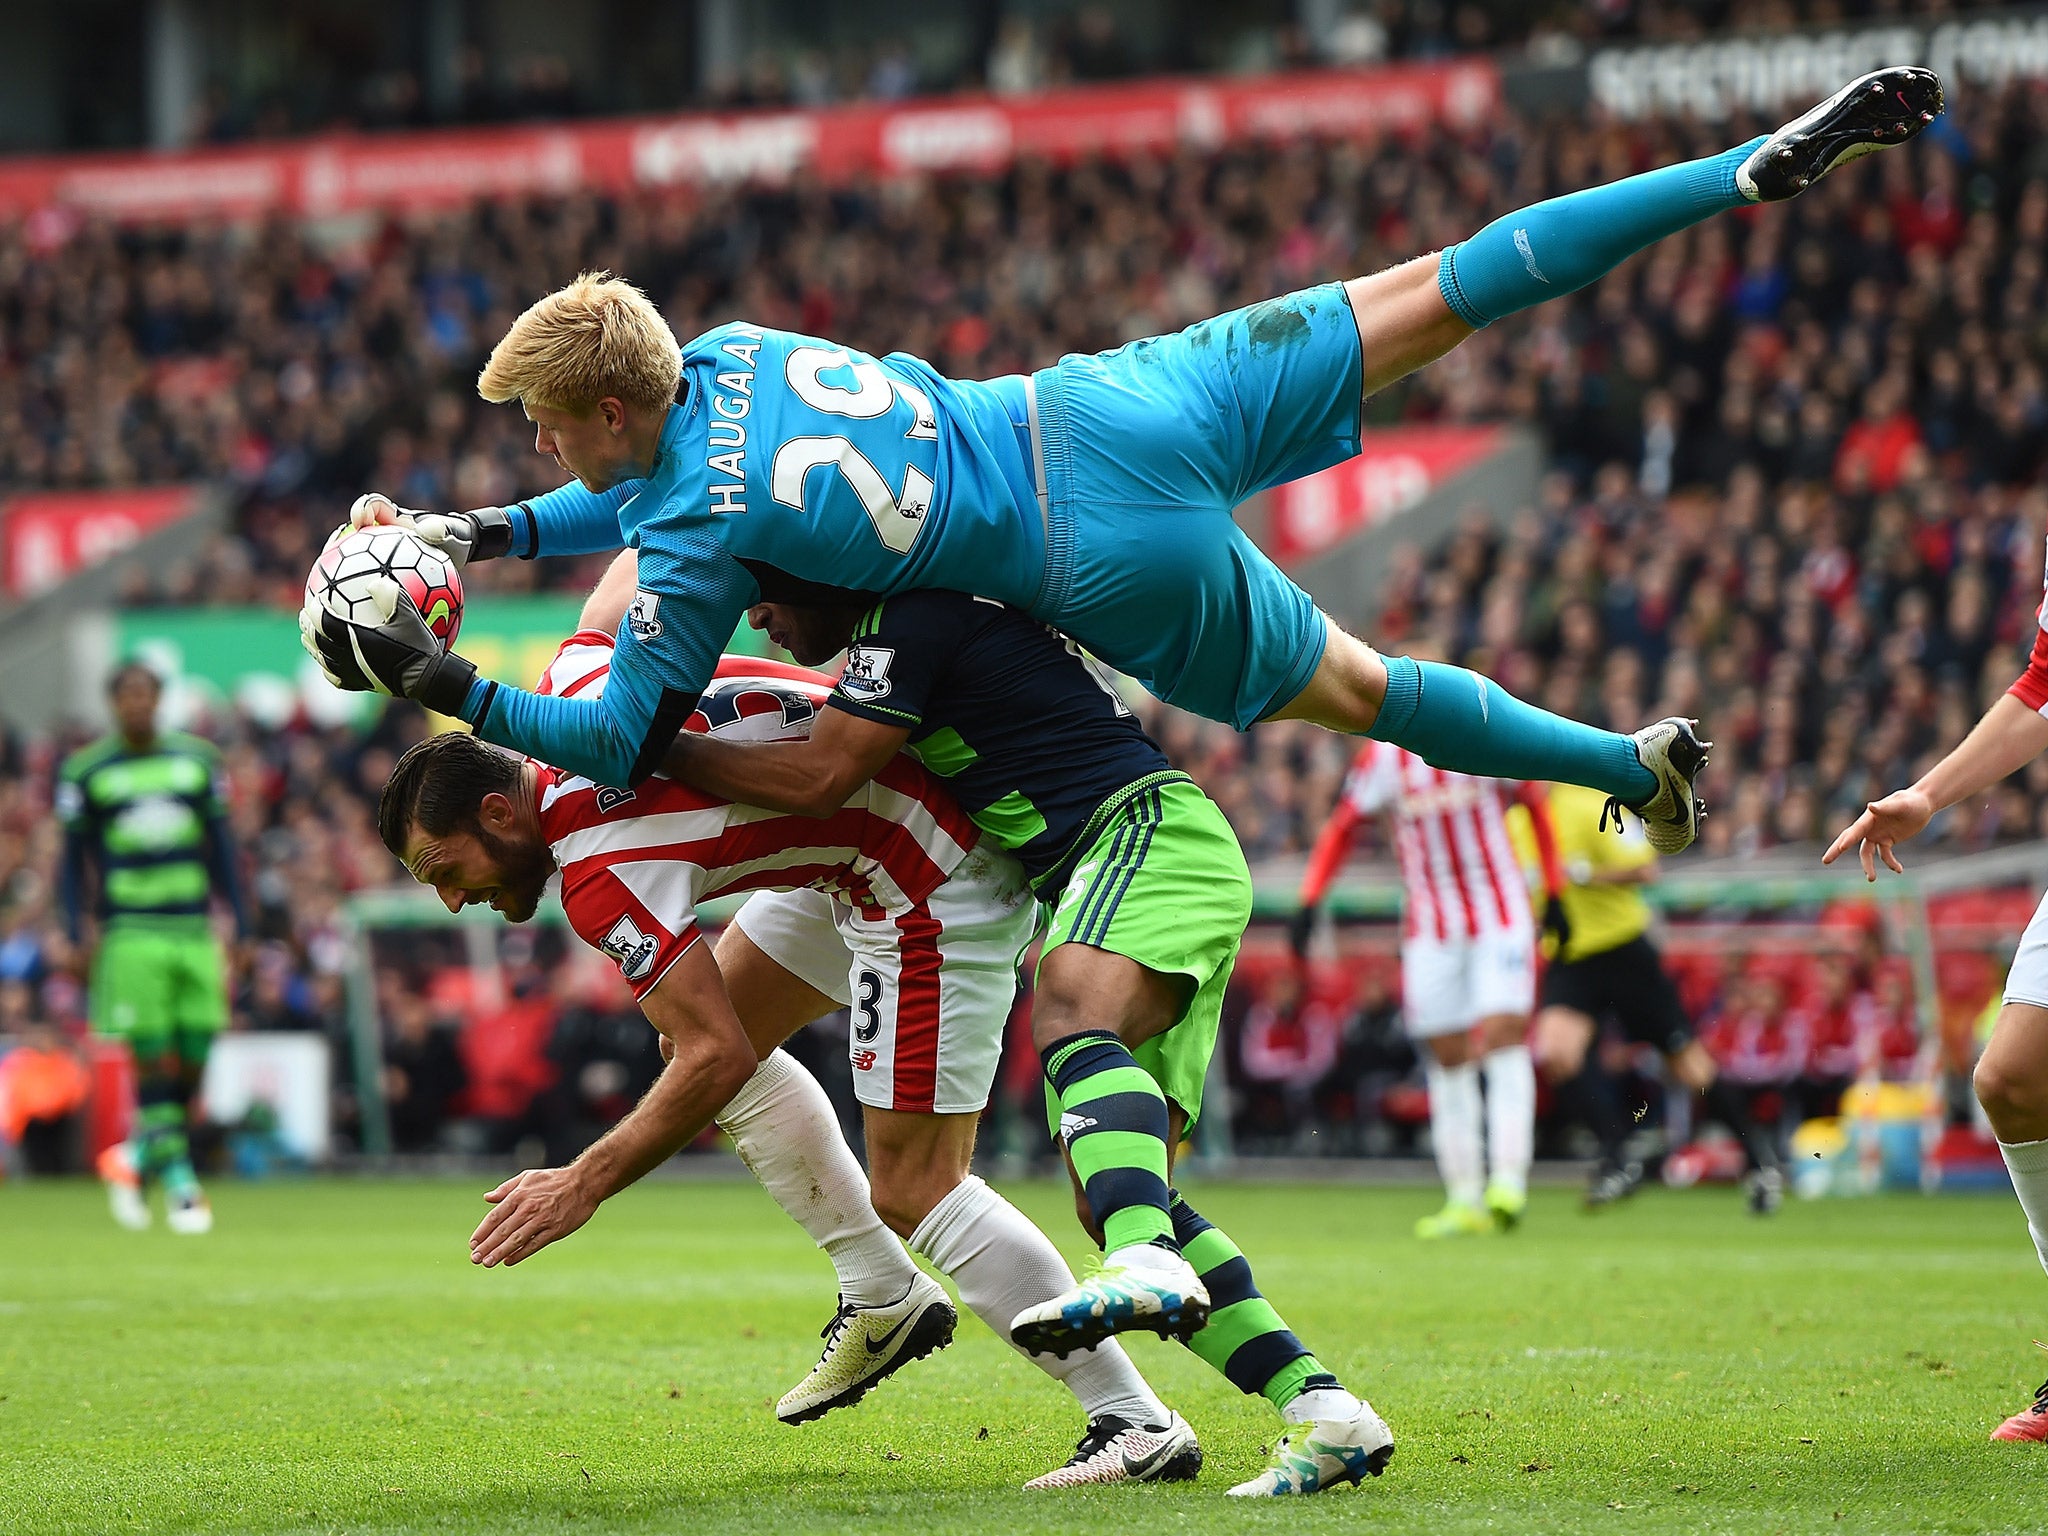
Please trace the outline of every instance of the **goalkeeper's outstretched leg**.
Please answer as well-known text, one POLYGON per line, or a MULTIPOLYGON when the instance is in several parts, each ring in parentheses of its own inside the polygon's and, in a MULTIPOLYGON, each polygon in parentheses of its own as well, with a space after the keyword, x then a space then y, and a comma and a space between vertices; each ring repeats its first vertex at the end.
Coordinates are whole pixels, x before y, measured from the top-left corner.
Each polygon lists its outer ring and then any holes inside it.
MULTIPOLYGON (((1905 142, 1935 120, 1945 105, 1939 77, 1922 68, 1896 67, 1867 74, 1775 132, 1706 159, 1669 166, 1516 210, 1446 250, 1343 284, 1359 332, 1361 392, 1368 396, 1436 359, 1494 320, 1585 287, 1640 250, 1724 211, 1798 195, 1841 163, 1905 142)), ((1690 788, 1695 752, 1666 721, 1633 741, 1557 719, 1434 664, 1379 657, 1361 643, 1333 631, 1322 663, 1306 688, 1278 713, 1400 743, 1440 766, 1509 777, 1569 779, 1607 790, 1641 812, 1661 852, 1684 847, 1696 833, 1690 788), (1533 747, 1553 754, 1563 772, 1519 772, 1503 764, 1533 747)))
POLYGON ((1698 832, 1693 782, 1707 751, 1686 721, 1666 720, 1628 737, 1532 709, 1466 669, 1380 654, 1330 621, 1231 521, 1232 509, 1262 490, 1320 471, 1359 452, 1363 398, 1445 354, 1487 323, 1587 285, 1642 248, 1729 209, 1794 195, 1843 161, 1910 139, 1942 110, 1941 85, 1927 70, 1900 68, 1865 76, 1779 131, 1713 156, 1572 194, 1512 213, 1445 251, 1375 274, 1286 295, 1096 357, 1071 357, 1033 377, 1051 540, 1038 613, 1139 677, 1167 702, 1243 728, 1261 719, 1295 718, 1396 743, 1442 768, 1488 777, 1569 782, 1598 789, 1640 813, 1659 852, 1682 850, 1698 832))

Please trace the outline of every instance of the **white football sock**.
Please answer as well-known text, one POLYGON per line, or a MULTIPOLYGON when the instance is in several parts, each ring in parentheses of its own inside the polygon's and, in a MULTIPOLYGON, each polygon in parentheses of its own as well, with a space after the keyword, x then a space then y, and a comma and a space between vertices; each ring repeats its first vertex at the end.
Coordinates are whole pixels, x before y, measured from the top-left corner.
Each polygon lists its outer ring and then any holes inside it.
POLYGON ((1357 1414, 1363 1405, 1362 1400, 1349 1390, 1339 1387, 1313 1389, 1299 1393, 1280 1410, 1283 1422, 1290 1424, 1303 1424, 1321 1420, 1349 1420, 1357 1414))
POLYGON ((1490 1180, 1520 1194, 1526 1193, 1533 1152, 1533 1128, 1536 1094, 1535 1072, 1529 1047, 1520 1044, 1488 1052, 1481 1064, 1485 1080, 1487 1153, 1490 1180))
POLYGON ((2016 1193, 2028 1220, 2029 1230, 2044 1268, 2048 1271, 2048 1139, 2022 1143, 1999 1142, 2000 1150, 2010 1174, 2016 1193))
POLYGON ((901 1243, 873 1210, 869 1181, 845 1140, 829 1100, 812 1074, 779 1048, 771 1054, 717 1117, 717 1123, 732 1137, 738 1155, 773 1199, 806 1231, 833 1263, 843 1300, 858 1307, 882 1306, 901 1299, 918 1272, 901 1243))
POLYGON ((1433 1149, 1450 1201, 1476 1207, 1482 1200, 1484 1184, 1484 1156, 1482 1148, 1482 1108, 1479 1069, 1469 1062, 1457 1067, 1444 1067, 1432 1057, 1425 1059, 1433 1149))
MULTIPOLYGON (((1072 1288, 1075 1276, 1051 1242, 1026 1216, 972 1174, 936 1205, 910 1238, 910 1247, 955 1281, 961 1300, 1007 1344, 1012 1321, 1020 1313, 1072 1288)), ((1034 1365, 1069 1387, 1092 1420, 1109 1413, 1142 1425, 1164 1425, 1169 1413, 1114 1339, 1060 1359, 1048 1353, 1026 1356, 1034 1365)))

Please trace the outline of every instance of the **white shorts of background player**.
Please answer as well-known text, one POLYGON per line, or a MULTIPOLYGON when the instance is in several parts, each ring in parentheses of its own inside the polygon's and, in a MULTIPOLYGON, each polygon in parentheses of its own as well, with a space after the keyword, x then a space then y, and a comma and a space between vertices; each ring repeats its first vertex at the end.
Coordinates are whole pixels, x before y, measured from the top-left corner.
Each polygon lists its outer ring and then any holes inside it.
POLYGON ((1403 1019, 1408 1033, 1412 1038, 1423 1039, 1459 1032, 1486 1018, 1500 1015, 1527 1016, 1535 1000, 1536 942, 1533 926, 1513 926, 1463 940, 1443 941, 1422 937, 1405 939, 1402 946, 1403 1019))

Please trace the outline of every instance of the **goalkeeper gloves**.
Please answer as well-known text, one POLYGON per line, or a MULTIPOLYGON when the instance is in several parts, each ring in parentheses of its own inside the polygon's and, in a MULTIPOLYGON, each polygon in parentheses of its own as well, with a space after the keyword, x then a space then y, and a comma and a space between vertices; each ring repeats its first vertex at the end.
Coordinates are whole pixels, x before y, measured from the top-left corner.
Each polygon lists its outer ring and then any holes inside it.
POLYGON ((395 581, 382 579, 371 590, 383 617, 375 626, 348 622, 309 599, 300 612, 301 640, 330 682, 344 691, 369 691, 411 699, 441 714, 457 715, 477 676, 473 663, 446 651, 395 581))
POLYGON ((398 524, 448 555, 460 570, 472 560, 494 559, 510 553, 514 533, 506 510, 497 507, 465 512, 440 513, 399 508, 381 493, 367 493, 356 500, 350 510, 349 527, 357 529, 378 525, 377 506, 390 507, 398 524))

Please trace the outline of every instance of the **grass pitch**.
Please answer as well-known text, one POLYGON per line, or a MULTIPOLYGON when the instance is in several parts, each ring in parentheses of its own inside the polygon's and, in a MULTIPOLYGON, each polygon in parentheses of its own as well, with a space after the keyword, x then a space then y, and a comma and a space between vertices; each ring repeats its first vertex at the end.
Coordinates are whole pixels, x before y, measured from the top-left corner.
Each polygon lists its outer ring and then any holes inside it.
MULTIPOLYGON (((967 1317, 954 1347, 889 1382, 861 1406, 795 1431, 773 1421, 772 1400, 810 1365, 832 1300, 828 1267, 752 1185, 660 1182, 627 1193, 567 1243, 512 1271, 473 1270, 463 1240, 481 1210, 481 1181, 220 1185, 217 1233, 199 1240, 116 1231, 88 1183, 0 1187, 0 1532, 665 1532, 1233 1530, 1712 1532, 2040 1530, 2048 1447, 1987 1445, 1989 1427, 2025 1402, 2048 1366, 2031 1346, 2048 1294, 2009 1199, 1908 1197, 1792 1206, 1774 1223, 1747 1219, 1730 1192, 1648 1193, 1624 1208, 1587 1218, 1562 1191, 1539 1192, 1525 1229, 1507 1238, 1424 1246, 1406 1235, 1433 1190, 1191 1185, 1197 1205, 1236 1237, 1296 1331, 1386 1414, 1402 1439, 1389 1475, 1363 1489, 1246 1508, 1222 1491, 1259 1467, 1275 1418, 1176 1347, 1138 1340, 1138 1362, 1200 1431, 1210 1462, 1193 1487, 1024 1495, 1016 1485, 1064 1459, 1081 1426, 1073 1404, 967 1317)), ((1080 1252, 1064 1191, 1045 1184, 1010 1191, 1070 1252, 1080 1252)))

